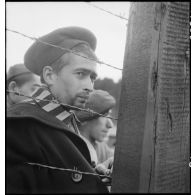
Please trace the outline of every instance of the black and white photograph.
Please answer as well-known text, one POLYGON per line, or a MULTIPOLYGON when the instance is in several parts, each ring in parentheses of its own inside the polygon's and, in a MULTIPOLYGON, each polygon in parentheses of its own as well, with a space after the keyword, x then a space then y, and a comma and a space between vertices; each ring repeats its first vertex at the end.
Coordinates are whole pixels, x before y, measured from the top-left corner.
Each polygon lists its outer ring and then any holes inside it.
POLYGON ((1 63, 5 70, 5 103, 5 128, 3 137, 5 150, 5 159, 4 190, 5 194, 29 194, 110 193, 186 193, 191 194, 191 128, 191 1, 154 1, 150 2, 134 1, 88 1, 84 2, 64 1, 6 1, 4 5, 5 13, 5 60, 1 63))

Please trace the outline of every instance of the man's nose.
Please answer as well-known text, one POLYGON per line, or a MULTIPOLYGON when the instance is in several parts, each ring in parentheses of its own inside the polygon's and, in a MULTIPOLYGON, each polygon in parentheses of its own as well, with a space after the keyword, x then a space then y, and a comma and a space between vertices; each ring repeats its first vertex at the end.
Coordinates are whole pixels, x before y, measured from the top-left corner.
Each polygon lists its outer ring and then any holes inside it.
POLYGON ((87 79, 84 85, 85 89, 84 87, 85 91, 92 92, 94 88, 94 84, 91 80, 90 78, 88 79, 87 79))

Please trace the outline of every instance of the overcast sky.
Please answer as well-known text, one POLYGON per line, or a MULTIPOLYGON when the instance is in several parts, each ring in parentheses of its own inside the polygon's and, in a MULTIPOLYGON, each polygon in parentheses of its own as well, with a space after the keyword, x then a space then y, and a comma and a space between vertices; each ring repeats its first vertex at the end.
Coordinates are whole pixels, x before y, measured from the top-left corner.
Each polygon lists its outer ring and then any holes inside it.
MULTIPOLYGON (((127 21, 119 18, 93 7, 89 3, 83 2, 6 2, 6 28, 18 31, 27 35, 35 37, 39 37, 52 31, 58 28, 69 26, 81 26, 90 29, 97 36, 97 46, 96 53, 100 60, 114 66, 121 68, 123 67, 123 61, 125 46, 127 25, 127 21)), ((14 64, 23 62, 23 58, 26 51, 33 41, 20 35, 7 31, 6 32, 6 55, 7 69, 14 64)), ((104 9, 122 16, 128 19, 130 3, 128 2, 91 2, 91 3, 104 9)), ((99 70, 99 78, 109 77, 116 81, 122 77, 122 72, 119 70, 113 69, 102 64, 99 70)))

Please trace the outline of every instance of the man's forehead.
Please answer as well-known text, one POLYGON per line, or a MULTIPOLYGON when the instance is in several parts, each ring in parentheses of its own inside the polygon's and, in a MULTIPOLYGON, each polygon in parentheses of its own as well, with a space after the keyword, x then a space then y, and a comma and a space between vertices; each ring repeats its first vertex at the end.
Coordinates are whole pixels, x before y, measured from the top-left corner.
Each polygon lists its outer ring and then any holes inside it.
POLYGON ((87 58, 82 57, 71 53, 65 53, 61 58, 61 63, 65 65, 64 68, 67 69, 68 69, 73 72, 81 70, 87 72, 91 74, 94 74, 97 78, 98 74, 98 64, 94 61, 87 58))
POLYGON ((94 59, 95 60, 88 58, 85 54, 79 53, 77 54, 79 55, 72 53, 68 53, 64 54, 61 58, 61 61, 65 63, 66 64, 68 63, 70 65, 76 65, 74 64, 79 65, 90 65, 97 66, 98 62, 94 59))
POLYGON ((69 65, 73 68, 71 69, 78 70, 82 70, 88 72, 86 71, 93 73, 97 75, 97 70, 98 66, 97 63, 90 60, 85 60, 87 61, 81 61, 76 63, 72 63, 69 65))
POLYGON ((80 66, 76 67, 75 66, 74 70, 79 71, 83 71, 87 73, 88 71, 88 73, 92 73, 97 75, 97 69, 92 67, 78 67, 80 66))

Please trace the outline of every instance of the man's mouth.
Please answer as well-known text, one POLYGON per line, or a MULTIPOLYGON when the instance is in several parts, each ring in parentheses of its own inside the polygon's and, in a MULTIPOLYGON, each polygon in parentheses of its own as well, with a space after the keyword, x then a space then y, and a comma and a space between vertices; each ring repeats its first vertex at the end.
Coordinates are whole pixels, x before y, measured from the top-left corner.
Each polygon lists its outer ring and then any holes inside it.
POLYGON ((84 100, 88 100, 89 99, 89 95, 87 94, 81 94, 83 95, 78 95, 78 97, 84 100))
POLYGON ((78 96, 79 98, 86 99, 86 100, 90 97, 88 96, 78 96))
POLYGON ((79 102, 85 104, 87 101, 89 97, 85 96, 78 96, 78 98, 79 102))

